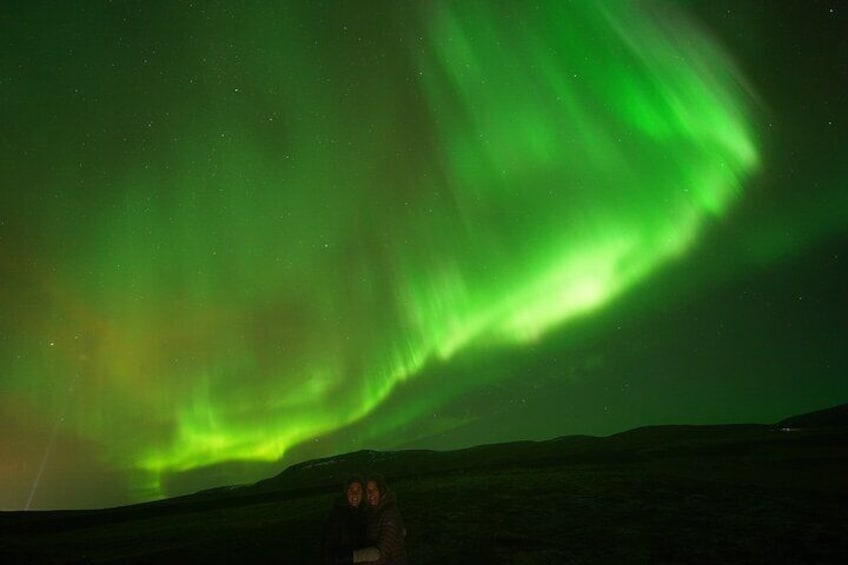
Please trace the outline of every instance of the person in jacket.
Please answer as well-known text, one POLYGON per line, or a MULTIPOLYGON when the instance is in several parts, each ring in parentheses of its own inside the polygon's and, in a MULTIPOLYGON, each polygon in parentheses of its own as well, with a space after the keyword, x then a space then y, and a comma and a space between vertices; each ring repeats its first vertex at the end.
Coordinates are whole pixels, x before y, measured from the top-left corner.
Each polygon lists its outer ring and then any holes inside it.
POLYGON ((353 563, 371 563, 375 565, 407 565, 407 559, 405 543, 406 530, 393 493, 381 475, 372 475, 366 480, 365 493, 367 504, 367 528, 366 535, 368 546, 353 552, 353 563))
POLYGON ((352 563, 352 551, 366 546, 367 520, 364 501, 364 487, 365 483, 360 476, 353 476, 346 481, 343 493, 336 499, 324 529, 322 548, 322 564, 327 565, 346 565, 352 563))

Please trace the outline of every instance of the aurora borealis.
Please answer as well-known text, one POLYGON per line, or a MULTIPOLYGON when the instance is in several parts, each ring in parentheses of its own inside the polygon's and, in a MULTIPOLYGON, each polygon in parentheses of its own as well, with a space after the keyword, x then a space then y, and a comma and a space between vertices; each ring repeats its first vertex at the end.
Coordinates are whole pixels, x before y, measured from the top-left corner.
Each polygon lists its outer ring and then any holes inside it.
POLYGON ((838 69, 840 13, 816 3, 819 36, 835 38, 813 78, 793 73, 779 54, 803 58, 819 45, 768 45, 770 30, 782 27, 799 6, 724 8, 662 2, 477 2, 330 2, 259 4, 118 2, 24 5, 3 9, 0 96, 3 135, 0 162, 0 509, 109 506, 260 479, 300 459, 362 449, 441 448, 578 433, 604 434, 646 424, 766 421, 848 400, 835 293, 848 220, 844 151, 844 64, 838 69))

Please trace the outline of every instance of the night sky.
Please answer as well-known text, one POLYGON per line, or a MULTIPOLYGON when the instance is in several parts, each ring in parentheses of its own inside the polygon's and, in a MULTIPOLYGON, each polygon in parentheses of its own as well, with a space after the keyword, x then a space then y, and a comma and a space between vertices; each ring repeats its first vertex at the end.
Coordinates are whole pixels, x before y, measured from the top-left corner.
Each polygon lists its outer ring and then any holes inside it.
POLYGON ((576 434, 605 435, 644 425, 764 422, 848 402, 845 278, 848 273, 848 9, 839 1, 571 2, 426 2, 3 2, 0 19, 0 510, 115 506, 265 478, 298 461, 363 449, 448 448, 576 434))

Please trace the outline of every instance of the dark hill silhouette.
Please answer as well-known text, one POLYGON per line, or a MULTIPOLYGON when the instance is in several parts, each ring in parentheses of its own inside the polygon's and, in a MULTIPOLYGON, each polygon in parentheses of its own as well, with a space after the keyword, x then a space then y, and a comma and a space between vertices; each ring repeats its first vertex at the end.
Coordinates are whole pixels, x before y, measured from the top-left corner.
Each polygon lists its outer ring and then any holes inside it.
POLYGON ((806 428, 848 427, 848 404, 844 404, 805 414, 794 416, 783 420, 777 424, 781 428, 799 429, 806 428))
POLYGON ((582 436, 564 436, 544 441, 524 441, 485 445, 451 451, 408 450, 393 452, 381 452, 366 450, 304 462, 291 466, 275 477, 264 480, 247 489, 274 492, 305 489, 340 484, 351 469, 377 468, 385 475, 397 478, 445 473, 465 469, 479 469, 515 466, 537 467, 545 465, 631 462, 665 456, 702 454, 712 452, 728 454, 749 451, 756 445, 783 442, 787 438, 775 436, 773 432, 785 430, 790 426, 794 429, 842 425, 848 425, 848 403, 824 410, 790 417, 773 424, 693 425, 663 425, 642 427, 605 437, 582 436))
POLYGON ((278 475, 252 485, 214 489, 174 499, 106 510, 0 513, 0 560, 4 563, 186 563, 310 563, 315 561, 322 524, 344 478, 350 473, 377 470, 389 478, 407 522, 409 551, 413 563, 833 563, 848 562, 848 538, 845 534, 844 509, 848 503, 848 433, 844 406, 787 418, 773 425, 649 426, 605 437, 570 436, 547 440, 485 445, 449 452, 418 450, 382 452, 364 450, 292 465, 278 475))

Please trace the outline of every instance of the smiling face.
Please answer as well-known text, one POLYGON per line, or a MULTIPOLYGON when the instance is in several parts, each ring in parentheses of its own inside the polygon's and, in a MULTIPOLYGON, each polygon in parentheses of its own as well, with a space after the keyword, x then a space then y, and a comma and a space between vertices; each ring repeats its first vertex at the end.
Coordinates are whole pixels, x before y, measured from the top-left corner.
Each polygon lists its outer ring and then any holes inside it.
POLYGON ((350 506, 356 508, 361 504, 363 496, 363 488, 361 483, 357 481, 350 483, 347 489, 346 494, 347 500, 350 506))
POLYGON ((371 506, 378 506, 381 497, 379 487, 375 481, 368 481, 366 488, 366 495, 368 502, 371 506))

